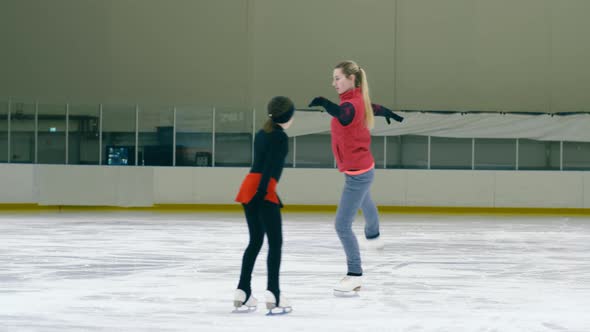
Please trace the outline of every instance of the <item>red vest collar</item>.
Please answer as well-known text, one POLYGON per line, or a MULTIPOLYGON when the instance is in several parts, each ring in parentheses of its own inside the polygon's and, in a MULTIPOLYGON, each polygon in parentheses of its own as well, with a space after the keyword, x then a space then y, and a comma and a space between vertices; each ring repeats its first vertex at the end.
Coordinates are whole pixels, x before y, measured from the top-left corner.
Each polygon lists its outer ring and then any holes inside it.
POLYGON ((349 100, 354 98, 355 97, 360 96, 362 95, 362 91, 360 87, 356 88, 354 88, 346 91, 339 95, 341 101, 342 100, 349 100))

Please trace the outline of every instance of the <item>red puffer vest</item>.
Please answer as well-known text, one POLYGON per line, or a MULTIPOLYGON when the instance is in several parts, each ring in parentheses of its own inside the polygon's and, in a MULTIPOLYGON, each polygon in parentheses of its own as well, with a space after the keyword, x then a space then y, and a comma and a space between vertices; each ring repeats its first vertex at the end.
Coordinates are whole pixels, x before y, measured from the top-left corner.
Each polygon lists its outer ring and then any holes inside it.
POLYGON ((343 126, 336 117, 332 118, 331 123, 332 150, 338 166, 339 171, 342 172, 349 170, 360 170, 369 168, 375 163, 370 149, 371 139, 370 132, 365 124, 365 108, 360 87, 346 91, 340 95, 340 105, 347 102, 353 104, 355 111, 354 119, 350 124, 343 126))

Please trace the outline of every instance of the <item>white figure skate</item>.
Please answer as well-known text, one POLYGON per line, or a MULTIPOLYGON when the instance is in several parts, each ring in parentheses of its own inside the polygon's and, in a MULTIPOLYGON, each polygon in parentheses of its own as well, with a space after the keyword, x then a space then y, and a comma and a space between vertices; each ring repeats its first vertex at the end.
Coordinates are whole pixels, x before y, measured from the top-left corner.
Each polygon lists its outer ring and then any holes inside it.
POLYGON ((381 236, 371 239, 367 239, 365 238, 362 242, 362 249, 369 251, 380 251, 384 250, 385 245, 383 240, 381 236))
POLYGON ((234 293, 234 305, 235 309, 231 312, 236 313, 247 313, 252 312, 256 310, 258 301, 255 297, 251 294, 246 302, 246 293, 240 289, 236 289, 234 293))
POLYGON ((340 282, 335 285, 334 290, 334 295, 340 297, 351 297, 358 296, 358 292, 360 291, 362 282, 362 276, 350 276, 346 275, 340 282))
POLYGON ((267 316, 278 315, 283 315, 292 312, 292 307, 288 299, 281 294, 279 303, 277 304, 276 298, 273 293, 267 290, 265 294, 266 307, 268 310, 267 316))

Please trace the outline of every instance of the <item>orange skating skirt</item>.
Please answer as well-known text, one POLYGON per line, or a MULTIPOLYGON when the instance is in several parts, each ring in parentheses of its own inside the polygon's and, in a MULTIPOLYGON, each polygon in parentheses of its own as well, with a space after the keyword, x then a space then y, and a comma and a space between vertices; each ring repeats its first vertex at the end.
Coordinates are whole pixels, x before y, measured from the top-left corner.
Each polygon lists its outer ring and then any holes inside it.
MULTIPOLYGON (((253 198, 257 191, 262 175, 261 173, 249 173, 244 179, 241 185, 238 193, 234 201, 245 204, 249 203, 253 198)), ((266 200, 272 202, 276 204, 280 204, 279 198, 276 192, 277 181, 271 177, 267 188, 267 193, 264 198, 266 200)))

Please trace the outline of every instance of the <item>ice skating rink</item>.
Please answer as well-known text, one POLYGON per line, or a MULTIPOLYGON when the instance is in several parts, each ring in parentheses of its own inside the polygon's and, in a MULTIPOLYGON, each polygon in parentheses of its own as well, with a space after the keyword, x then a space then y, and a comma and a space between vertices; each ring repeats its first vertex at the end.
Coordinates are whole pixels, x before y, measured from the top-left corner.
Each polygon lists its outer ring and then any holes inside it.
MULTIPOLYGON (((283 257, 281 280, 282 292, 292 300, 294 311, 288 316, 267 317, 262 303, 256 313, 231 315, 233 292, 237 284, 242 253, 247 243, 247 227, 241 214, 164 213, 1 213, 0 218, 0 331, 373 331, 590 331, 590 218, 539 216, 517 216, 381 215, 381 231, 387 245, 383 252, 362 252, 366 282, 357 298, 335 298, 331 288, 346 272, 344 255, 332 225, 333 214, 285 214, 283 257)), ((261 301, 266 283, 266 244, 257 262, 253 278, 254 293, 261 301)), ((357 235, 362 234, 363 219, 359 216, 354 225, 357 235)))

